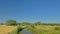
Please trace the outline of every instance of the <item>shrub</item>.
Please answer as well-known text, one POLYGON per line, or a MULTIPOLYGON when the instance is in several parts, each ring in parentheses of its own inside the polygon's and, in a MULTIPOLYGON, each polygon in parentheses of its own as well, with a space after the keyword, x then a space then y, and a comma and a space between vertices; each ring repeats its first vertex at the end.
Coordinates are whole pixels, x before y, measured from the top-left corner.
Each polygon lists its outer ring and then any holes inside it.
POLYGON ((0 23, 0 25, 4 25, 4 23, 0 23))
POLYGON ((11 33, 12 34, 18 34, 18 27, 14 29, 11 33))
POLYGON ((58 27, 56 27, 55 30, 60 30, 60 28, 58 27))
POLYGON ((33 25, 30 26, 33 28, 35 28, 35 26, 33 25))
POLYGON ((18 25, 17 28, 12 31, 11 34, 20 34, 18 33, 24 29, 25 28, 23 28, 18 25))
POLYGON ((40 22, 35 22, 34 25, 40 25, 42 23, 40 22))

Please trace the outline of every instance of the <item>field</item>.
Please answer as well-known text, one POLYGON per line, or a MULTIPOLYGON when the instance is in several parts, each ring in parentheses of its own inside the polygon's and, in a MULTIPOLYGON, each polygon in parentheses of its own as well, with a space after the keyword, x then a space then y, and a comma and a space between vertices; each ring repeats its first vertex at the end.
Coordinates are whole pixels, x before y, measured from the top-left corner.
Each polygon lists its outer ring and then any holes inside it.
MULTIPOLYGON (((36 25, 32 26, 28 25, 27 27, 32 33, 41 34, 60 34, 60 24, 59 26, 57 25, 52 26, 50 25, 36 25)), ((10 33, 11 34, 11 33, 13 30, 13 34, 17 34, 17 28, 16 27, 18 26, 10 26, 4 25, 0 25, 0 34, 6 34, 10 33)), ((19 25, 22 27, 24 26, 19 25)))
POLYGON ((55 26, 47 25, 38 25, 36 26, 27 28, 33 33, 35 32, 37 34, 60 34, 60 26, 54 25, 55 26))
MULTIPOLYGON (((37 25, 37 26, 35 26, 37 29, 49 30, 50 31, 50 30, 54 30, 54 28, 59 26, 54 25, 54 26, 50 26, 50 25, 37 25)), ((60 27, 60 26, 59 27, 60 27)))
POLYGON ((13 30, 14 30, 15 27, 16 29, 16 26, 12 26, 0 25, 0 34, 7 34, 13 30))

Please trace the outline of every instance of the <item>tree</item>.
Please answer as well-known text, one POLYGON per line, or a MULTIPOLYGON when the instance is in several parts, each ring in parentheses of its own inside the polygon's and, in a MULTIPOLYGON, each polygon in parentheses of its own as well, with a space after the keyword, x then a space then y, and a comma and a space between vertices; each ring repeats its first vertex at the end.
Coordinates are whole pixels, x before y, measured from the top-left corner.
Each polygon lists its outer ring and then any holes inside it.
POLYGON ((16 25, 21 25, 21 23, 16 23, 16 25))
POLYGON ((21 24, 30 25, 30 22, 24 22, 21 24))
POLYGON ((35 22, 34 25, 40 25, 42 23, 38 22, 35 22))
POLYGON ((16 25, 16 20, 7 20, 6 23, 6 25, 16 25))
POLYGON ((4 23, 0 23, 0 25, 4 25, 4 23))

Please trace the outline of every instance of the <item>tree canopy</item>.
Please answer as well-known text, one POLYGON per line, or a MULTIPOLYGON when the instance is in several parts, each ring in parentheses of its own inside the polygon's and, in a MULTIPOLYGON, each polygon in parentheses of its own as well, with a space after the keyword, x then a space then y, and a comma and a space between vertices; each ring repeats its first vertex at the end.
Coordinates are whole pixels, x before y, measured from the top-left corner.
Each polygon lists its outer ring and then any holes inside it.
POLYGON ((7 20, 6 23, 6 25, 16 25, 16 20, 7 20))

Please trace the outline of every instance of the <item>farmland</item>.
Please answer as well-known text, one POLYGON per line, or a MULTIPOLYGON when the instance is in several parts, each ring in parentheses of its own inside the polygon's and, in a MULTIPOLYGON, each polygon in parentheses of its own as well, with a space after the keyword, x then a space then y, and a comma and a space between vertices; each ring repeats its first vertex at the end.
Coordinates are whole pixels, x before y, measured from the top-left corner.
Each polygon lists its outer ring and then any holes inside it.
MULTIPOLYGON (((47 25, 49 26, 45 25, 38 25, 33 27, 29 26, 28 28, 32 33, 35 32, 37 34, 60 34, 60 29, 59 29, 55 30, 55 28, 59 27, 60 28, 60 26, 55 25, 53 26, 47 25)), ((16 27, 17 26, 12 26, 0 25, 0 34, 7 34, 12 32, 16 27)))
POLYGON ((23 22, 25 23, 16 23, 16 21, 10 20, 5 24, 0 24, 0 34, 21 34, 20 30, 21 31, 25 29, 28 29, 31 33, 32 31, 32 34, 34 33, 39 34, 60 34, 60 24, 44 24, 39 22, 35 23, 23 22))
POLYGON ((0 25, 0 34, 7 34, 12 31, 16 28, 16 26, 12 26, 0 25))
POLYGON ((36 25, 38 26, 33 27, 35 28, 29 27, 30 32, 31 30, 33 34, 33 32, 36 32, 36 34, 60 34, 60 26, 55 25, 53 26, 47 25, 49 26, 43 25, 36 25))

